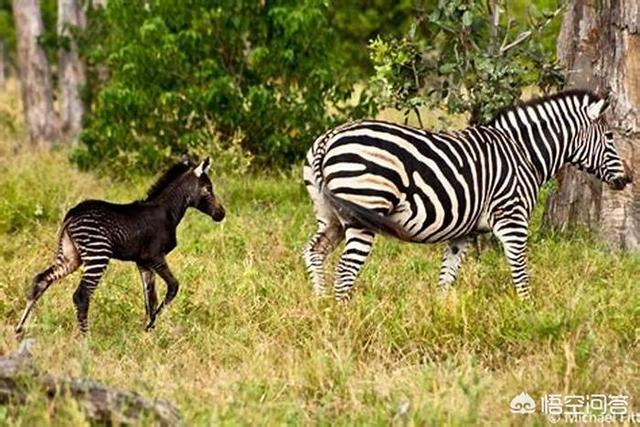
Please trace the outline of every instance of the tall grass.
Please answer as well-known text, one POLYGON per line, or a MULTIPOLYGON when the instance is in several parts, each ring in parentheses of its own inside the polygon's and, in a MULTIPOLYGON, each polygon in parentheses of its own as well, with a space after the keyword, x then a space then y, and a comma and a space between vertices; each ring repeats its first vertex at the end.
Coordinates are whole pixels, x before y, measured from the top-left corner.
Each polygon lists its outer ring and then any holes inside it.
MULTIPOLYGON (((34 351, 38 365, 58 375, 85 376, 116 386, 171 400, 180 407, 188 424, 379 424, 399 423, 440 425, 543 424, 541 415, 510 415, 509 401, 523 390, 538 399, 543 394, 627 394, 640 412, 640 257, 609 253, 585 234, 551 235, 539 229, 538 211, 529 250, 534 300, 530 305, 518 303, 510 284, 510 275, 500 248, 490 246, 479 255, 471 253, 461 272, 456 291, 449 299, 439 299, 435 290, 442 247, 405 244, 379 237, 371 257, 358 281, 355 299, 344 305, 313 297, 298 253, 314 229, 313 214, 297 171, 276 176, 224 174, 213 177, 229 214, 219 225, 195 212, 189 212, 179 229, 178 248, 167 258, 182 286, 174 303, 161 316, 153 333, 145 333, 142 288, 134 265, 112 262, 93 299, 90 311, 90 337, 79 337, 70 295, 79 280, 77 273, 53 286, 40 301, 27 333, 38 341, 34 351)), ((142 195, 150 181, 114 182, 74 170, 64 149, 46 152, 11 147, 23 143, 18 132, 0 141, 0 311, 0 354, 14 351, 18 344, 12 330, 20 315, 31 276, 52 261, 57 228, 65 210, 83 198, 102 197, 124 202, 142 195)), ((20 425, 78 425, 84 418, 71 401, 61 398, 50 405, 36 390, 25 403, 0 407, 0 423, 20 425)))

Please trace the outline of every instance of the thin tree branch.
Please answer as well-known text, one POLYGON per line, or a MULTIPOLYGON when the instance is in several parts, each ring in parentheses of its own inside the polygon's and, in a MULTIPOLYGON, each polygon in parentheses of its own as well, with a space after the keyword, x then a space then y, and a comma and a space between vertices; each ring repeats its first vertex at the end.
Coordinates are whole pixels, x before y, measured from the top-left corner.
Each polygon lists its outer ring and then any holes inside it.
POLYGON ((505 53, 505 52, 514 47, 522 43, 530 37, 531 37, 533 33, 534 32, 530 30, 522 32, 518 35, 514 41, 506 45, 501 46, 500 51, 501 54, 505 53))

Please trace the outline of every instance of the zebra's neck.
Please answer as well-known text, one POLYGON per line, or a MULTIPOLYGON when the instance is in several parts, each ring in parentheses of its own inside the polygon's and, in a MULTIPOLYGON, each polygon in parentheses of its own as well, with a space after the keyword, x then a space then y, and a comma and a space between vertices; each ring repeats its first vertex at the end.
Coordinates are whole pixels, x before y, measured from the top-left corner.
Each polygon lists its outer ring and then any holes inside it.
POLYGON ((189 203, 188 195, 183 186, 177 183, 168 187, 158 196, 154 202, 159 205, 167 211, 173 225, 177 226, 183 218, 189 203))
POLYGON ((524 150, 535 169, 539 185, 553 178, 562 166, 569 162, 573 154, 576 137, 588 123, 585 110, 589 98, 584 95, 571 94, 563 97, 553 97, 510 109, 499 113, 489 124, 504 131, 524 150))

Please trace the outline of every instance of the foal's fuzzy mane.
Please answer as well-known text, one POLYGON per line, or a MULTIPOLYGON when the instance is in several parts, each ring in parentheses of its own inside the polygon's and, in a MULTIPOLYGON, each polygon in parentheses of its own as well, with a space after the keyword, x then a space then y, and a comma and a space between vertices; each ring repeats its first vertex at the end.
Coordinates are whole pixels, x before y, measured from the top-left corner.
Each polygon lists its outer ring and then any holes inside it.
POLYGON ((149 189, 145 201, 149 201, 155 198, 160 194, 173 182, 197 164, 191 160, 187 161, 183 160, 176 163, 163 173, 149 189))
POLYGON ((550 95, 538 97, 534 97, 530 100, 519 102, 513 105, 504 107, 500 109, 496 112, 488 123, 494 123, 501 117, 511 111, 516 112, 518 109, 530 106, 534 107, 538 105, 543 104, 551 100, 564 99, 573 97, 577 97, 581 101, 586 96, 588 97, 590 104, 598 101, 602 98, 589 90, 575 89, 577 90, 569 90, 563 91, 550 95))

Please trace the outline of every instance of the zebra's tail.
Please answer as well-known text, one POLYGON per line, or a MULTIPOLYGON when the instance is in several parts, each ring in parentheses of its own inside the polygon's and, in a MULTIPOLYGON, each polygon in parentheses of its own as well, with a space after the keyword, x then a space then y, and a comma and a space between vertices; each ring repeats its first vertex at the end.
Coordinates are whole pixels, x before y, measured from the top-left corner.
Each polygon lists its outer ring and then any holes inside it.
POLYGON ((353 222, 372 231, 389 235, 405 241, 410 241, 411 237, 405 230, 387 216, 361 206, 353 202, 337 196, 333 193, 325 186, 323 189, 323 195, 332 206, 340 218, 348 222, 353 222))

